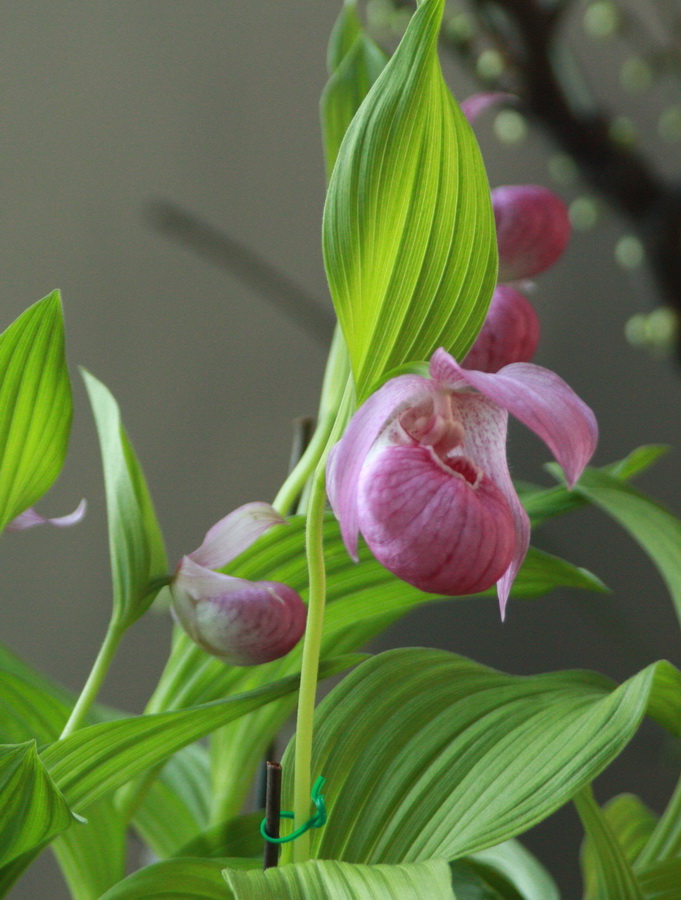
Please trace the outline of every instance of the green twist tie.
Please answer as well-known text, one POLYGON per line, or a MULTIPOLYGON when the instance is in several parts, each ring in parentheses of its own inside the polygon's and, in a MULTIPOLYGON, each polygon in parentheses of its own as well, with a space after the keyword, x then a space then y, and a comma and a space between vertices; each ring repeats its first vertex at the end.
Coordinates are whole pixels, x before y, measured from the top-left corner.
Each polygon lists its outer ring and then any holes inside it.
MULTIPOLYGON (((267 834, 266 827, 266 819, 263 819, 260 825, 260 833, 265 840, 274 844, 283 844, 294 840, 312 828, 322 827, 327 821, 327 811, 324 796, 320 793, 326 779, 319 775, 313 786, 311 793, 311 799, 317 810, 306 822, 285 837, 275 838, 267 834)), ((288 811, 282 811, 279 818, 293 819, 295 813, 288 811)))

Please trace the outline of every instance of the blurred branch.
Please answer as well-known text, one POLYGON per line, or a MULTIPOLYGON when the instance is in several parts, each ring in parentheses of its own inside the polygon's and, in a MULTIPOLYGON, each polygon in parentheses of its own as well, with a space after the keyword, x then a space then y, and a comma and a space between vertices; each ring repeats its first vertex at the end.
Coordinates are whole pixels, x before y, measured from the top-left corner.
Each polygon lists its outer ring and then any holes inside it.
POLYGON ((311 338, 328 346, 333 335, 335 320, 333 314, 320 305, 316 299, 269 262, 233 238, 196 215, 171 202, 164 200, 155 200, 147 206, 146 217, 153 228, 163 234, 170 237, 230 273, 262 295, 290 320, 305 330, 311 338))

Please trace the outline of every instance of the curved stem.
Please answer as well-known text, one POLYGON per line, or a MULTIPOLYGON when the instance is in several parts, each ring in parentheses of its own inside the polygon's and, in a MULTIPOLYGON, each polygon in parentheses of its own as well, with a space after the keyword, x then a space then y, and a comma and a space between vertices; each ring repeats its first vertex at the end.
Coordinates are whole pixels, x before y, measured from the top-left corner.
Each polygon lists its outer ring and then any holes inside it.
POLYGON ((105 678, 109 667, 112 662, 125 629, 111 622, 87 680, 66 724, 59 738, 65 738, 79 728, 83 723, 91 706, 94 701, 105 678))
MULTIPOLYGON (((309 572, 309 601, 302 661, 296 732, 294 786, 294 821, 298 827, 310 816, 311 767, 313 723, 324 615, 326 588, 326 576, 323 551, 323 518, 325 499, 325 469, 321 463, 315 474, 307 519, 306 544, 309 572)), ((293 844, 294 862, 304 862, 309 858, 310 834, 305 832, 293 844)))

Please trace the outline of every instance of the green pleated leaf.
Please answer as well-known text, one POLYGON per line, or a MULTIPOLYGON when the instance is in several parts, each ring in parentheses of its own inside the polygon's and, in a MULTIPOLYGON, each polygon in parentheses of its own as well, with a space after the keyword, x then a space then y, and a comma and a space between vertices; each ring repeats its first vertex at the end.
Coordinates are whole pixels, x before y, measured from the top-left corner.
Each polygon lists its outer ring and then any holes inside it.
MULTIPOLYGON (((546 519, 567 513, 584 506, 588 501, 584 496, 561 485, 546 489, 542 489, 535 486, 523 486, 516 484, 523 504, 531 519, 533 526, 537 526, 546 519)), ((597 471, 602 471, 624 481, 628 481, 652 466, 671 449, 666 445, 644 445, 631 452, 627 457, 602 467, 597 471)))
POLYGON ((483 323, 496 278, 497 250, 489 187, 475 137, 443 80, 436 49, 444 0, 423 0, 410 22, 401 43, 370 90, 346 132, 329 185, 324 215, 323 242, 327 278, 348 349, 360 401, 384 372, 408 362, 426 359, 440 344, 461 359, 483 323))
MULTIPOLYGON (((607 803, 603 808, 603 814, 610 829, 615 836, 628 862, 634 866, 641 852, 647 843, 655 828, 658 818, 643 802, 640 798, 632 794, 622 794, 607 803)), ((593 851, 588 837, 584 844, 582 855, 583 868, 590 868, 589 856, 593 851)))
POLYGON ((448 865, 440 859, 410 865, 372 866, 356 865, 328 860, 311 860, 302 864, 289 865, 260 872, 245 872, 226 869, 224 875, 237 900, 300 900, 305 897, 317 900, 387 900, 456 900, 451 884, 451 878, 448 865))
POLYGON ((502 888, 498 889, 487 881, 482 873, 481 868, 474 865, 470 862, 470 857, 450 863, 453 889, 457 900, 523 900, 523 898, 514 891, 505 880, 502 888))
MULTIPOLYGON (((208 755, 205 747, 195 744, 185 748, 170 759, 146 793, 143 800, 135 811, 133 822, 136 829, 146 843, 159 858, 175 855, 177 850, 192 841, 206 829, 210 807, 211 777, 208 755)), ((219 854, 223 856, 242 855, 239 851, 219 854)), ((179 855, 205 855, 191 852, 179 855)))
MULTIPOLYGON (((356 564, 349 558, 334 517, 328 514, 324 523, 324 540, 327 571, 327 601, 322 656, 356 650, 407 613, 423 604, 445 599, 424 593, 398 579, 381 566, 364 547, 360 550, 360 563, 356 564)), ((178 630, 175 635, 171 655, 147 711, 154 712, 206 702, 236 691, 248 690, 263 681, 272 681, 300 669, 301 645, 282 659, 254 669, 229 667, 205 653, 178 630)), ((260 757, 293 710, 294 698, 287 697, 234 722, 215 737, 216 764, 213 819, 219 822, 236 814, 240 810, 260 757), (244 777, 237 781, 228 777, 231 771, 241 771, 244 777)), ((274 529, 260 538, 228 568, 229 574, 252 580, 273 580, 288 584, 306 597, 308 575, 304 548, 305 522, 303 517, 293 517, 286 528, 274 529)), ((512 597, 533 597, 562 586, 602 591, 605 587, 594 575, 548 554, 531 548, 514 585, 512 597)), ((495 591, 491 590, 485 593, 492 599, 495 591)))
POLYGON ((69 888, 72 900, 97 900, 105 891, 124 877, 126 857, 126 823, 110 798, 106 797, 83 809, 83 815, 87 820, 86 824, 71 828, 56 837, 51 848, 69 888))
MULTIPOLYGON (((290 676, 275 683, 262 686, 252 691, 200 706, 173 712, 127 718, 85 727, 46 748, 41 754, 42 761, 72 807, 82 807, 120 786, 141 772, 161 763, 178 750, 232 720, 297 689, 299 676, 290 676)), ((322 665, 322 677, 338 673, 355 661, 345 656, 322 665)))
POLYGON ((65 459, 72 418, 72 398, 64 350, 64 335, 60 292, 54 292, 30 307, 0 335, 0 531, 16 516, 29 507, 47 491, 58 475, 65 459))
POLYGON ((21 675, 5 670, 0 666, 0 743, 18 743, 34 738, 40 743, 46 743, 55 739, 61 731, 70 713, 70 706, 48 693, 44 689, 21 675))
MULTIPOLYGON (((574 488, 576 492, 603 510, 625 528, 651 559, 665 582, 673 601, 677 616, 681 623, 681 522, 663 507, 637 490, 616 478, 602 471, 587 469, 574 488)), ((560 469, 553 464, 546 467, 560 479, 560 469)))
POLYGON ((258 862, 242 861, 235 859, 220 859, 212 860, 186 857, 181 859, 167 860, 148 866, 132 874, 103 894, 99 900, 232 900, 232 896, 225 884, 222 872, 226 864, 232 867, 258 865, 258 862))
POLYGON ((644 900, 644 896, 635 875, 617 838, 603 812, 595 801, 589 784, 575 796, 574 802, 590 843, 589 866, 583 867, 584 881, 584 900, 644 900))
POLYGON ((657 863, 641 872, 638 877, 645 900, 681 900, 681 857, 657 863))
POLYGON ((322 94, 320 106, 327 174, 330 178, 342 140, 350 123, 369 90, 387 63, 389 57, 362 29, 357 13, 356 3, 344 3, 331 35, 327 57, 330 78, 322 94))
POLYGON ((150 587, 150 581, 167 574, 167 565, 163 541, 143 473, 121 422, 119 407, 109 390, 87 371, 81 370, 94 415, 101 451, 106 492, 110 552, 114 598, 114 618, 121 627, 127 627, 148 609, 156 594, 150 587))
MULTIPOLYGON (((336 687, 317 709, 312 773, 324 775, 329 818, 324 828, 313 831, 313 856, 359 862, 407 862, 440 857, 450 860, 477 852, 520 834, 559 808, 609 764, 631 739, 646 711, 677 734, 681 726, 681 674, 666 662, 650 666, 614 690, 611 682, 592 672, 566 672, 527 677, 508 676, 451 653, 419 649, 389 651, 362 664, 336 687)), ((284 757, 283 808, 291 808, 291 744, 284 757)))
POLYGON ((69 827, 74 820, 66 801, 38 756, 35 741, 28 741, 20 744, 0 746, 0 865, 4 865, 69 827))
MULTIPOLYGON (((482 851, 468 858, 468 862, 474 865, 495 883, 494 876, 500 876, 522 900, 561 900, 557 886, 544 866, 518 841, 511 840, 482 851)), ((510 892, 506 891, 505 896, 510 892)))
POLYGON ((224 822, 210 827, 179 849, 174 855, 178 857, 197 856, 208 858, 228 857, 257 858, 259 866, 262 861, 263 841, 259 830, 264 811, 260 810, 255 812, 236 816, 224 822))

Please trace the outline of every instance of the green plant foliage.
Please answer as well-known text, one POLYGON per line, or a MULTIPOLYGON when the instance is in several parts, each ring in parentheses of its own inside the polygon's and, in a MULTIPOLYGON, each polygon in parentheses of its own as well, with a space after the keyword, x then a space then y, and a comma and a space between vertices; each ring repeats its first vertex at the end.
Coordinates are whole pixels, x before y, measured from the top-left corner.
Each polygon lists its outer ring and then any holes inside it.
POLYGON ((263 841, 259 830, 264 811, 260 810, 253 813, 241 814, 207 829, 178 850, 175 856, 199 856, 209 858, 227 857, 258 858, 258 865, 262 859, 263 841))
POLYGON ((227 858, 211 860, 207 859, 185 857, 161 862, 143 868, 129 876, 102 895, 100 900, 230 900, 231 894, 225 884, 222 871, 227 864, 233 868, 241 865, 248 867, 261 863, 227 858))
POLYGON ((61 301, 58 290, 53 292, 29 308, 0 335, 0 531, 16 516, 28 508, 46 492, 59 474, 66 455, 72 417, 72 398, 64 350, 64 335, 61 301))
POLYGON ((0 745, 0 866, 6 864, 67 828, 75 820, 65 799, 38 756, 35 741, 27 741, 18 745, 0 745))
MULTIPOLYGON (((494 876, 501 877, 522 900, 560 900, 557 886, 545 868, 521 843, 515 840, 511 840, 479 852, 468 858, 468 861, 495 883, 494 876)), ((508 894, 507 888, 503 896, 508 894)))
POLYGON ((588 785, 574 797, 575 805, 590 843, 589 867, 583 869, 584 877, 584 900, 645 900, 642 890, 619 842, 602 811, 594 799, 590 785, 588 785))
MULTIPOLYGON (((147 791, 142 801, 135 811, 133 820, 136 829, 146 843, 159 858, 175 855, 177 850, 195 839, 206 828, 209 814, 211 785, 209 759, 205 747, 195 744, 185 748, 173 756, 164 766, 147 791)), ((240 852, 219 854, 223 856, 239 856, 240 852)), ((190 852, 181 855, 204 855, 190 852)))
POLYGON ((437 57, 437 41, 445 0, 423 0, 410 22, 401 43, 370 90, 345 134, 330 181, 324 213, 323 242, 327 278, 347 345, 360 402, 384 372, 408 362, 426 359, 440 344, 462 359, 484 321, 496 278, 497 250, 489 187, 474 135, 444 82, 437 57))
MULTIPOLYGON (((627 861, 634 866, 641 852, 647 843, 655 828, 658 818, 638 797, 632 794, 622 794, 607 803, 603 808, 603 814, 609 827, 621 847, 627 861)), ((593 849, 587 837, 582 850, 582 866, 585 871, 593 868, 590 859, 593 849)))
POLYGON ((103 797, 83 810, 87 823, 81 826, 67 829, 54 840, 52 848, 70 891, 72 900, 97 900, 105 891, 124 877, 126 856, 126 823, 109 797, 103 797))
MULTIPOLYGON (((672 598, 678 619, 681 624, 681 522, 660 505, 632 487, 603 471, 587 469, 573 490, 603 510, 625 528, 651 559, 662 577, 672 598)), ((561 478, 561 470, 553 464, 546 467, 557 477, 561 478)))
MULTIPOLYGON (((173 712, 127 718, 85 727, 46 748, 41 754, 43 762, 71 805, 82 807, 105 795, 140 773, 164 761, 178 750, 239 716, 296 690, 299 682, 298 676, 290 676, 275 683, 262 686, 252 691, 200 706, 173 712)), ((344 657, 327 662, 322 668, 322 677, 337 673, 350 666, 355 659, 344 657)))
POLYGON ((110 550, 114 595, 114 621, 122 628, 128 627, 148 609, 156 593, 150 589, 150 580, 167 574, 167 563, 162 538, 144 476, 121 422, 119 407, 109 390, 87 371, 81 370, 94 415, 101 451, 106 492, 110 550))
MULTIPOLYGON (((617 756, 634 734, 646 711, 676 734, 681 727, 681 674, 666 662, 650 666, 617 688, 594 672, 563 672, 527 677, 508 676, 453 654, 422 649, 401 649, 370 659, 345 678, 318 707, 312 771, 326 777, 325 793, 330 816, 325 827, 313 832, 313 856, 359 862, 408 862, 441 857, 451 860, 491 847, 530 828, 573 797, 617 756)), ((284 758, 283 806, 291 803, 290 763, 292 748, 290 744, 284 758)))
MULTIPOLYGON (((322 650, 323 656, 357 649, 407 613, 426 603, 445 599, 426 594, 403 582, 383 568, 364 547, 360 551, 360 564, 355 564, 349 557, 342 542, 338 524, 329 513, 324 522, 325 557, 327 566, 327 605, 322 650)), ((283 677, 300 669, 300 645, 284 658, 255 669, 239 669, 227 666, 205 653, 178 630, 175 635, 171 655, 147 711, 154 712, 210 701, 236 691, 248 690, 260 683, 283 677)), ((222 786, 225 773, 240 771, 243 777, 236 782, 233 778, 214 794, 214 820, 222 820, 238 813, 259 759, 292 710, 295 700, 288 696, 226 727, 217 738, 219 765, 215 778, 216 786, 222 786)), ((305 519, 293 516, 287 528, 271 529, 225 570, 231 574, 251 580, 276 580, 287 584, 306 596, 308 575, 305 554, 305 519)), ((512 597, 537 596, 553 588, 567 586, 604 591, 602 584, 594 575, 532 547, 513 587, 512 597)), ((494 590, 485 593, 493 598, 494 590)))
MULTIPOLYGON (((573 511, 587 504, 588 500, 577 492, 561 485, 546 489, 533 486, 517 484, 523 505, 535 527, 547 519, 573 511)), ((632 451, 627 457, 598 469, 626 482, 648 469, 670 450, 667 445, 644 445, 632 451)))
POLYGON ((681 900, 681 858, 676 858, 657 863, 641 872, 638 878, 645 900, 681 900))
POLYGON ((389 57, 362 29, 357 13, 356 3, 344 3, 330 38, 327 59, 330 78, 322 94, 320 106, 327 174, 330 177, 343 138, 351 121, 369 90, 387 63, 389 57))
POLYGON ((305 863, 272 868, 262 872, 225 871, 225 877, 237 900, 299 900, 304 897, 319 900, 365 900, 370 897, 374 900, 456 900, 451 884, 451 878, 448 865, 440 859, 409 865, 374 866, 356 865, 328 860, 312 860, 305 863))

